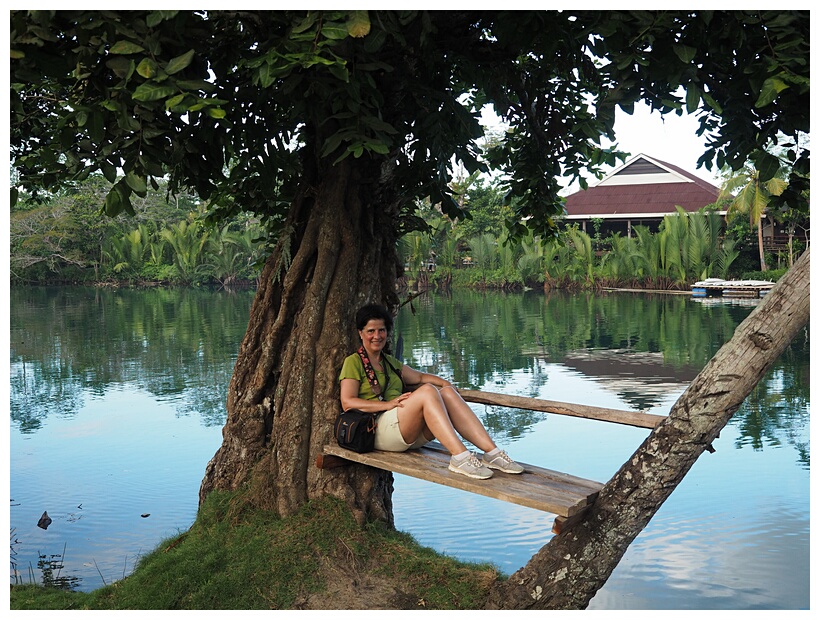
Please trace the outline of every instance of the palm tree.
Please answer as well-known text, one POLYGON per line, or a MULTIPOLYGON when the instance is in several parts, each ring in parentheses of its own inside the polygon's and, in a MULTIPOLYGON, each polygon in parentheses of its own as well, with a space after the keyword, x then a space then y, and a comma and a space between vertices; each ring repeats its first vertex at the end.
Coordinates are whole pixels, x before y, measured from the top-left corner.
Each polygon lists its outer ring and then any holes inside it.
POLYGON ((726 217, 728 221, 738 213, 748 213, 751 227, 757 227, 759 252, 761 271, 767 271, 763 246, 762 219, 765 215, 767 207, 773 196, 779 196, 788 187, 788 182, 775 176, 764 182, 760 181, 760 172, 751 164, 747 164, 744 168, 727 179, 722 186, 718 201, 731 198, 726 217), (735 190, 739 190, 737 194, 733 195, 735 190))

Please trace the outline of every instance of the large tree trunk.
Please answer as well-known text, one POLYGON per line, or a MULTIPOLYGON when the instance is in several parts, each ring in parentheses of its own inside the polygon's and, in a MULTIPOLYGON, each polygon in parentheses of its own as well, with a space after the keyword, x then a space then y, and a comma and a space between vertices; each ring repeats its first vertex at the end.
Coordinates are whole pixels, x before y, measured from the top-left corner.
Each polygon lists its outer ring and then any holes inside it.
POLYGON ((323 471, 311 466, 322 445, 332 438, 332 422, 339 409, 338 374, 343 358, 355 349, 354 314, 363 303, 378 302, 396 308, 395 284, 398 264, 394 234, 398 200, 379 191, 391 185, 376 164, 343 162, 314 175, 307 174, 303 194, 294 201, 283 237, 265 265, 251 311, 248 328, 240 348, 229 389, 223 443, 209 463, 200 490, 200 502, 214 489, 235 490, 247 484, 247 500, 284 516, 295 512, 310 498, 327 494, 344 498, 360 519, 380 519, 392 524, 392 474, 359 466, 323 471), (321 179, 317 185, 309 183, 310 178, 321 179))
POLYGON ((730 341, 721 348, 676 402, 667 419, 654 430, 636 452, 604 487, 593 506, 575 524, 569 524, 534 556, 529 563, 496 588, 490 602, 491 607, 511 608, 582 609, 605 583, 630 544, 643 529, 703 452, 708 449, 740 405, 795 336, 808 323, 810 260, 807 250, 753 312, 739 325, 730 341))

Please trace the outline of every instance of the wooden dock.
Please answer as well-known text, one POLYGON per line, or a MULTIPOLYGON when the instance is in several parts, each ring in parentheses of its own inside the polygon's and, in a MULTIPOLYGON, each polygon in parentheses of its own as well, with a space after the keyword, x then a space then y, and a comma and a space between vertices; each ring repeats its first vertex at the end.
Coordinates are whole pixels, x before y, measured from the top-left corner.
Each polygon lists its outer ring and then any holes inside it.
POLYGON ((691 288, 693 297, 721 296, 728 297, 751 297, 758 298, 764 296, 774 286, 774 282, 762 280, 725 280, 717 278, 711 278, 694 283, 691 288))

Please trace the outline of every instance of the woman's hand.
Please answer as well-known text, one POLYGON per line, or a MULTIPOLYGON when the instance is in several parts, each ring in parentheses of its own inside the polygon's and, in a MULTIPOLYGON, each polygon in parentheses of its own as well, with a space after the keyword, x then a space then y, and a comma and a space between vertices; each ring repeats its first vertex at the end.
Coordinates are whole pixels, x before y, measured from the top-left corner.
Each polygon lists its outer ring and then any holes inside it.
POLYGON ((391 409, 395 407, 403 407, 404 403, 413 393, 409 392, 407 393, 403 393, 391 401, 387 402, 388 406, 387 410, 391 409))

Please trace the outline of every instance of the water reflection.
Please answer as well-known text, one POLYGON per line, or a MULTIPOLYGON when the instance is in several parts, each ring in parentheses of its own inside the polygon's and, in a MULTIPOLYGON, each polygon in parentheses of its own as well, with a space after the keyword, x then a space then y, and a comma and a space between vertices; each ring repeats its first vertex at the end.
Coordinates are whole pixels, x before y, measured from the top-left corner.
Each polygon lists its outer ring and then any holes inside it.
POLYGON ((611 390, 632 409, 645 410, 658 406, 663 400, 664 396, 687 385, 697 376, 699 369, 688 365, 676 365, 665 364, 662 352, 644 352, 619 349, 605 350, 590 350, 583 351, 571 351, 565 356, 563 364, 611 390))
POLYGON ((223 426, 225 419, 224 400, 239 342, 246 328, 252 293, 220 294, 198 290, 109 290, 68 287, 54 288, 39 287, 12 290, 10 307, 11 417, 23 432, 34 432, 50 416, 72 417, 81 411, 87 395, 102 396, 113 386, 129 385, 143 389, 156 396, 159 401, 175 403, 179 415, 196 414, 208 425, 223 426))
MULTIPOLYGON (((130 572, 138 556, 190 525, 196 514, 197 494, 206 464, 220 444, 228 382, 247 321, 252 295, 180 290, 15 289, 11 290, 10 409, 11 520, 20 568, 37 565, 38 552, 60 553, 67 544, 64 572, 82 577, 81 588, 90 590, 130 572), (35 526, 44 509, 55 520, 46 532, 35 526)), ((635 543, 591 606, 598 608, 799 608, 808 606, 809 332, 806 328, 743 405, 715 444, 717 453, 702 457, 635 543)), ((752 306, 705 304, 677 295, 485 294, 462 290, 451 297, 430 295, 415 300, 415 314, 405 307, 396 321, 406 363, 446 376, 460 387, 665 415, 691 379, 729 337, 752 306)), ((394 506, 397 526, 426 544, 465 559, 495 562, 507 574, 519 568, 549 539, 553 515, 396 475, 394 506)), ((501 445, 522 461, 605 482, 642 442, 648 430, 521 410, 473 406, 501 445)))

